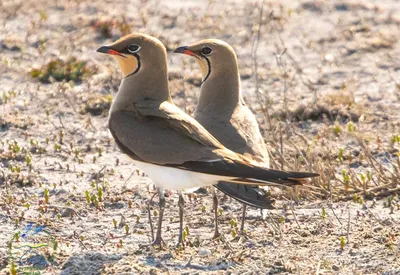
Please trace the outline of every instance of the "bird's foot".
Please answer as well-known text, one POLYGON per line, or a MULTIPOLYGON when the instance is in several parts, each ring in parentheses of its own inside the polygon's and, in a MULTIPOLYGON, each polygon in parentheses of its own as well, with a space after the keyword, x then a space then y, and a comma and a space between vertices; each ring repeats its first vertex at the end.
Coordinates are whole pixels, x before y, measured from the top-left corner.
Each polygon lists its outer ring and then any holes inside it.
POLYGON ((185 245, 183 241, 184 240, 178 240, 178 241, 176 245, 176 249, 180 249, 178 250, 184 249, 185 245))
POLYGON ((250 238, 246 231, 245 230, 243 231, 239 231, 237 235, 231 240, 234 241, 239 241, 237 242, 244 240, 249 240, 250 238))
POLYGON ((160 237, 156 237, 156 239, 150 244, 154 247, 158 247, 163 248, 165 245, 166 247, 166 244, 162 238, 160 237))
POLYGON ((166 247, 166 243, 164 241, 160 236, 159 238, 157 238, 152 242, 148 244, 146 244, 140 245, 140 248, 148 248, 150 247, 162 249, 165 247, 166 247))
POLYGON ((212 238, 213 240, 218 239, 222 236, 221 235, 217 229, 214 233, 214 236, 212 238))

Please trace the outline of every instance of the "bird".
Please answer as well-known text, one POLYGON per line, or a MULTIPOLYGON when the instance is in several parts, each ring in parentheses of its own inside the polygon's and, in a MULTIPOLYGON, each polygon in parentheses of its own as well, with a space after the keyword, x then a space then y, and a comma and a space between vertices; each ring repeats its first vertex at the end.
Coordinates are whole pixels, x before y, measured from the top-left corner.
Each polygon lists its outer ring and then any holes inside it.
MULTIPOLYGON (((256 165, 251 160, 244 156, 227 149, 198 122, 175 105, 172 101, 168 85, 167 54, 165 46, 157 38, 141 33, 133 33, 119 39, 112 44, 99 47, 96 52, 108 54, 115 58, 120 67, 123 77, 118 91, 110 107, 108 119, 108 127, 117 145, 123 153, 129 156, 138 168, 145 172, 157 187, 159 198, 159 210, 158 225, 155 241, 151 244, 162 246, 161 228, 165 204, 164 189, 178 190, 180 199, 182 195, 182 190, 213 185, 221 181, 234 182, 253 185, 256 181, 258 185, 271 184, 291 186, 301 184, 318 174, 310 172, 295 172, 274 170, 256 165)), ((180 220, 180 242, 182 238, 182 220, 184 208, 183 202, 179 204, 180 220)))
MULTIPOLYGON (((237 57, 233 48, 227 42, 217 39, 204 39, 188 46, 181 46, 175 49, 173 53, 180 53, 194 57, 201 69, 203 79, 201 85, 199 99, 193 117, 227 148, 233 151, 244 155, 263 166, 270 167, 268 151, 255 116, 247 106, 242 95, 237 57)), ((214 187, 243 203, 243 210, 240 233, 244 235, 244 224, 246 212, 246 205, 254 206, 265 209, 273 209, 273 200, 267 197, 265 191, 257 186, 234 184, 220 182, 214 187)), ((217 217, 218 198, 212 188, 215 217, 215 225, 214 238, 219 236, 217 217)))

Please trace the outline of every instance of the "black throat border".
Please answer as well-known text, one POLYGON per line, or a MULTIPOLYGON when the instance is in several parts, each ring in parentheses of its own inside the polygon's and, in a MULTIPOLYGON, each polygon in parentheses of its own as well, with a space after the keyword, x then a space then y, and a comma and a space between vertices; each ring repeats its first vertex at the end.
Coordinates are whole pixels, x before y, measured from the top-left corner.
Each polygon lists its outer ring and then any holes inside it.
POLYGON ((131 73, 124 77, 126 78, 135 74, 138 72, 141 66, 141 62, 140 57, 137 53, 133 53, 132 55, 135 56, 136 60, 137 58, 137 64, 138 62, 137 68, 131 73))
POLYGON ((207 80, 210 75, 211 71, 211 64, 210 60, 206 57, 204 55, 204 57, 207 62, 208 68, 208 72, 206 76, 202 81, 201 84, 202 84, 207 80))

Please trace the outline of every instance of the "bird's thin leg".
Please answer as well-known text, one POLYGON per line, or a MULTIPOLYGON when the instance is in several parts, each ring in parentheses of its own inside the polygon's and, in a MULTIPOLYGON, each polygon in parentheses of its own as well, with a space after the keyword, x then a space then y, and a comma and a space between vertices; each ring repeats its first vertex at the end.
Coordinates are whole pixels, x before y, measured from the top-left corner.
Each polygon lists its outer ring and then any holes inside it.
POLYGON ((184 246, 183 241, 183 220, 184 206, 185 202, 182 193, 182 191, 179 191, 179 201, 178 199, 179 213, 180 224, 179 227, 179 234, 177 246, 178 248, 179 246, 180 245, 184 246))
POLYGON ((244 227, 246 214, 247 206, 246 204, 243 204, 243 209, 242 218, 240 232, 241 235, 244 235, 244 227))
POLYGON ((213 206, 215 218, 215 229, 213 239, 220 237, 220 234, 218 228, 218 199, 216 195, 215 189, 212 185, 211 189, 213 196, 213 206))
POLYGON ((154 194, 151 198, 148 203, 148 216, 150 227, 151 233, 152 243, 154 240, 154 231, 151 215, 151 211, 150 206, 156 194, 154 194))
POLYGON ((159 198, 159 212, 158 225, 156 234, 156 238, 152 244, 155 245, 161 246, 164 242, 161 236, 162 226, 162 221, 164 212, 165 204, 165 200, 164 191, 162 187, 158 188, 159 198))

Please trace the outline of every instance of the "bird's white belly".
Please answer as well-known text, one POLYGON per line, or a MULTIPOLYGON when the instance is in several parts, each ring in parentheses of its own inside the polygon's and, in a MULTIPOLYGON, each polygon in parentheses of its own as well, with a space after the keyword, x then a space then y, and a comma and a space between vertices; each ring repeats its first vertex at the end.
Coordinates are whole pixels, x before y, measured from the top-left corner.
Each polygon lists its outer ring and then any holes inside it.
POLYGON ((137 161, 135 160, 134 162, 137 167, 145 172, 153 182, 156 186, 171 190, 185 190, 213 185, 219 181, 232 179, 232 177, 228 177, 201 173, 180 169, 169 167, 161 166, 153 164, 137 161))

